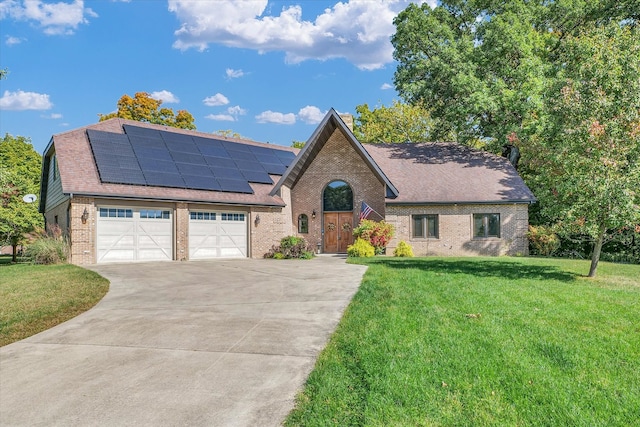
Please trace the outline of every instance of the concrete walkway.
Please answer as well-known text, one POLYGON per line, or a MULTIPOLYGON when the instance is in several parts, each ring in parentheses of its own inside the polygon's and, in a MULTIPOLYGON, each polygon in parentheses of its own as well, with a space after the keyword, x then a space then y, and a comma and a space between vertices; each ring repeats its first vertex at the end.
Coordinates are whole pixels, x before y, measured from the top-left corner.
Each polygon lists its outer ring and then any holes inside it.
POLYGON ((239 260, 103 265, 90 267, 112 281, 110 291, 96 307, 65 323, 22 341, 0 348, 0 426, 279 426, 294 404, 294 399, 360 283, 365 267, 346 264, 343 258, 322 256, 310 261, 239 260))

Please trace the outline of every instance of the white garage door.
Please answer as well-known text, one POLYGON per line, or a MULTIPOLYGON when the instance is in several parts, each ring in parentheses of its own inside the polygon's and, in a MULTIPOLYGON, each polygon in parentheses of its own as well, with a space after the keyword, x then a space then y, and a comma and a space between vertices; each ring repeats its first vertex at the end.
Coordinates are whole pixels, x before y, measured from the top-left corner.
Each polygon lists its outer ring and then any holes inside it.
POLYGON ((247 257, 247 214, 234 212, 191 211, 189 226, 189 259, 230 258, 247 257))
POLYGON ((142 261, 159 261, 172 260, 173 237, 172 228, 171 211, 164 209, 143 209, 100 207, 97 226, 97 259, 98 263, 111 262, 142 261))

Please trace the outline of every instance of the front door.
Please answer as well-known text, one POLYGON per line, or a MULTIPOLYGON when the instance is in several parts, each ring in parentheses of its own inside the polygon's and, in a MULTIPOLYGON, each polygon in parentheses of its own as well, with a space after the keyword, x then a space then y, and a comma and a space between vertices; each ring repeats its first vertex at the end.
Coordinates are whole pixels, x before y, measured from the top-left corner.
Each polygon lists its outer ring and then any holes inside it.
POLYGON ((324 249, 325 253, 346 253, 347 247, 353 243, 353 212, 330 212, 324 214, 324 249))

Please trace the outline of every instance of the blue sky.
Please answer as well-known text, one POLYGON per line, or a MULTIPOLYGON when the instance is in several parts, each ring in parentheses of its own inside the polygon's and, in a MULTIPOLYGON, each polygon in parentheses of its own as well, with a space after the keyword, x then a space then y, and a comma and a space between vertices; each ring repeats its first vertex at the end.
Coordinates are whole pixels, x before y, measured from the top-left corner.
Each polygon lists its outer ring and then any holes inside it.
POLYGON ((185 109, 193 113, 198 131, 211 132, 230 129, 249 139, 289 146, 293 140, 306 141, 328 109, 353 113, 358 104, 388 105, 398 96, 393 87, 394 64, 389 39, 394 32, 393 17, 409 4, 406 0, 387 1, 365 0, 353 1, 182 0, 82 1, 0 0, 0 67, 9 71, 8 78, 0 81, 0 132, 29 137, 37 151, 42 153, 52 135, 97 122, 99 114, 113 112, 121 95, 144 91, 163 101, 163 105, 174 110, 185 109))

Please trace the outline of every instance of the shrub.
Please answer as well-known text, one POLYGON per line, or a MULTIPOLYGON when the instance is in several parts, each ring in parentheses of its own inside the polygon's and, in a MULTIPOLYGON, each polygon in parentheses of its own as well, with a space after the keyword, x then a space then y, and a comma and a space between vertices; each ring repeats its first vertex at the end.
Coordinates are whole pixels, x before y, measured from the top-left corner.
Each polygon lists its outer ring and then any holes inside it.
POLYGON ((354 237, 368 241, 374 248, 376 256, 377 255, 383 254, 387 245, 394 235, 394 229, 393 225, 385 222, 384 220, 379 222, 364 219, 360 222, 359 226, 354 229, 353 232, 354 237))
POLYGON ((350 257, 373 257, 375 254, 375 248, 366 240, 358 238, 355 243, 347 247, 347 255, 350 257))
POLYGON ((560 246, 561 242, 556 233, 554 233, 552 227, 542 225, 538 226, 534 226, 530 225, 527 235, 528 239, 536 254, 544 256, 549 256, 555 252, 560 246))
POLYGON ((67 239, 62 235, 62 231, 58 225, 51 225, 47 227, 47 231, 39 231, 33 241, 30 242, 26 248, 25 255, 33 262, 37 264, 57 264, 67 262, 69 250, 67 239))
POLYGON ((288 236, 281 239, 280 244, 272 246, 269 252, 264 255, 265 258, 282 259, 311 259, 314 255, 312 246, 308 245, 304 238, 295 236, 288 236))
POLYGON ((414 257, 414 254, 411 246, 404 241, 400 241, 394 251, 394 256, 399 257, 414 257))

